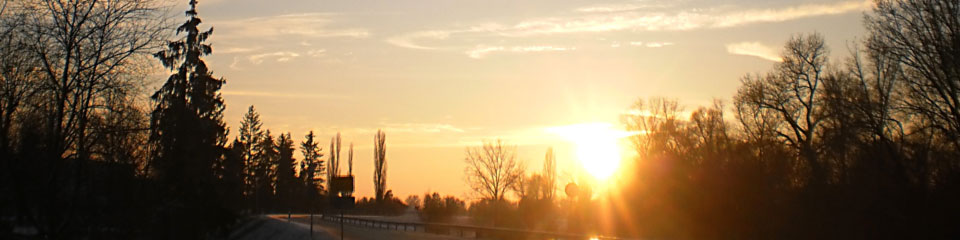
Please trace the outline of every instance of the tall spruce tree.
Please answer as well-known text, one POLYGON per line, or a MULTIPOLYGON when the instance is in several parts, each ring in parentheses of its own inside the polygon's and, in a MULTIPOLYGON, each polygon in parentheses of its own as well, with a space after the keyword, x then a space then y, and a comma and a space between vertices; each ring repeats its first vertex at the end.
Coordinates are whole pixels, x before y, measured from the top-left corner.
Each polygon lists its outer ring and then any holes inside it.
POLYGON ((256 156, 259 156, 260 144, 263 140, 264 136, 264 132, 261 128, 262 124, 260 117, 255 108, 252 104, 242 118, 236 142, 233 146, 239 153, 242 163, 243 194, 248 204, 252 205, 256 205, 255 200, 257 169, 258 169, 256 156))
POLYGON ((285 134, 281 134, 277 141, 276 146, 279 156, 279 160, 277 164, 276 179, 276 193, 280 209, 291 210, 294 203, 293 199, 299 185, 296 182, 295 174, 296 170, 295 160, 293 156, 295 150, 294 143, 289 132, 285 134))
POLYGON ((274 138, 269 130, 266 130, 263 138, 256 147, 258 152, 255 158, 255 197, 256 195, 255 206, 257 211, 268 209, 273 205, 275 193, 275 186, 274 186, 279 156, 274 143, 274 138))
POLYGON ((326 168, 324 164, 322 149, 319 145, 315 138, 316 137, 313 131, 310 131, 305 137, 304 141, 301 144, 301 151, 304 156, 304 158, 300 165, 300 180, 303 185, 301 198, 308 202, 308 203, 323 194, 324 188, 326 168))
POLYGON ((218 91, 225 82, 222 78, 214 78, 201 57, 212 53, 211 45, 202 43, 212 35, 212 28, 201 32, 198 27, 201 22, 196 10, 197 1, 192 0, 186 14, 188 20, 176 29, 176 34, 187 34, 183 38, 167 42, 166 49, 153 54, 164 66, 174 72, 152 97, 156 104, 151 116, 151 133, 150 140, 156 150, 152 164, 152 173, 160 186, 165 205, 158 211, 160 224, 156 225, 164 230, 167 239, 186 238, 196 238, 209 233, 211 229, 231 221, 215 191, 214 165, 223 155, 226 136, 226 128, 222 118, 224 103, 218 91))

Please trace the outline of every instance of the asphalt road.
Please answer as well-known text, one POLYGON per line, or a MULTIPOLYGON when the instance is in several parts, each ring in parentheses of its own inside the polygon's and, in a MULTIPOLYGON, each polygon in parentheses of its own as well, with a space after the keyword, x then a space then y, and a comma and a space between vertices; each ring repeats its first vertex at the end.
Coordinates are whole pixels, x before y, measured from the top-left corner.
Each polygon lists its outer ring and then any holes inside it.
MULTIPOLYGON (((396 231, 363 227, 349 224, 344 224, 343 240, 370 240, 393 239, 403 240, 408 239, 439 240, 448 240, 471 239, 452 236, 434 234, 419 232, 410 232, 396 231)), ((328 239, 341 239, 340 224, 321 220, 319 216, 315 216, 313 227, 313 239, 325 240, 328 239)), ((305 232, 304 238, 298 239, 310 239, 310 220, 308 216, 304 215, 294 215, 288 220, 286 215, 267 215, 274 221, 288 222, 288 226, 296 227, 287 231, 305 232)))

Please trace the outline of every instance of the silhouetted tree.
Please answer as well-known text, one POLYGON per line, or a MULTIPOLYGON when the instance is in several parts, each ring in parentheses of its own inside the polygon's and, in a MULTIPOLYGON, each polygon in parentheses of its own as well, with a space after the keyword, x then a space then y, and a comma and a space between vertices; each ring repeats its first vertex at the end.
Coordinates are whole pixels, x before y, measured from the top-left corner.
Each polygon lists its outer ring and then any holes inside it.
MULTIPOLYGON (((795 149, 806 171, 810 171, 809 179, 804 179, 803 182, 814 184, 821 184, 829 179, 826 165, 819 160, 817 145, 819 126, 826 117, 826 113, 820 103, 822 98, 821 85, 826 74, 825 70, 828 52, 821 35, 815 33, 807 36, 800 35, 793 37, 788 41, 782 54, 783 62, 777 64, 773 73, 760 78, 744 77, 743 86, 735 97, 735 103, 741 108, 757 109, 752 112, 769 111, 776 121, 772 129, 778 139, 795 149)), ((764 127, 751 125, 751 129, 759 129, 764 127)))
POLYGON ((421 198, 417 195, 410 195, 403 201, 409 206, 411 206, 419 210, 421 207, 421 198))
POLYGON ((553 147, 547 149, 545 157, 542 175, 543 181, 543 198, 553 200, 555 196, 555 194, 557 183, 557 174, 556 159, 553 152, 553 147))
POLYGON ((353 164, 353 144, 352 141, 349 148, 348 157, 348 175, 350 176, 354 175, 352 174, 353 164))
POLYGON ((264 137, 257 145, 257 150, 258 154, 254 156, 254 177, 254 191, 255 203, 254 210, 261 211, 271 208, 274 204, 275 188, 277 168, 279 156, 275 142, 270 130, 265 130, 264 137))
POLYGON ((290 211, 295 203, 294 198, 299 186, 301 186, 296 179, 296 160, 293 156, 295 151, 294 143, 289 132, 286 134, 281 134, 276 144, 278 155, 278 161, 276 173, 276 195, 281 208, 290 211))
POLYGON ((326 171, 326 167, 323 158, 322 150, 319 146, 319 143, 315 141, 315 136, 312 130, 305 137, 304 141, 301 144, 301 151, 304 157, 300 164, 300 172, 299 174, 300 180, 304 186, 301 198, 302 198, 309 203, 315 202, 324 191, 324 186, 326 171))
POLYGON ((186 33, 182 39, 167 42, 167 49, 156 53, 155 57, 167 68, 174 72, 152 97, 157 104, 151 115, 151 133, 150 141, 155 147, 153 173, 161 187, 165 203, 159 213, 159 227, 164 230, 165 238, 199 238, 212 229, 233 220, 227 217, 219 199, 215 196, 213 166, 223 156, 226 132, 222 117, 224 106, 219 90, 226 81, 213 77, 201 57, 212 52, 210 45, 203 43, 211 36, 212 30, 202 31, 197 26, 202 22, 197 16, 196 1, 190 1, 190 8, 186 13, 188 20, 177 28, 177 34, 186 33))
POLYGON ((262 149, 260 146, 263 141, 264 135, 262 128, 262 124, 259 113, 258 114, 252 104, 244 115, 241 121, 239 131, 237 138, 239 144, 234 145, 233 147, 239 149, 243 162, 244 195, 251 204, 255 204, 257 173, 258 165, 257 157, 262 149))
POLYGON ((467 182, 475 193, 479 194, 482 198, 500 201, 503 200, 507 192, 523 178, 524 170, 521 163, 516 160, 515 147, 504 146, 502 139, 494 142, 485 142, 481 148, 467 148, 465 161, 467 164, 465 171, 467 182))
POLYGON ((960 40, 960 3, 953 1, 921 0, 877 0, 872 14, 867 14, 866 25, 871 34, 867 45, 870 50, 897 64, 905 76, 901 82, 904 92, 903 98, 899 99, 908 110, 922 118, 923 122, 917 122, 918 127, 938 132, 944 137, 943 141, 953 145, 955 151, 960 151, 960 63, 960 48, 957 44, 960 40))
POLYGON ((385 134, 382 130, 378 130, 374 139, 374 170, 373 179, 376 199, 378 203, 384 199, 384 195, 386 190, 386 174, 387 168, 386 163, 385 134))
POLYGON ((422 207, 420 213, 420 218, 426 222, 447 222, 451 221, 453 217, 464 212, 465 212, 465 203, 456 197, 450 196, 441 197, 439 193, 433 192, 435 193, 425 193, 423 197, 422 207))
MULTIPOLYGON (((340 176, 340 161, 339 163, 340 157, 341 136, 339 132, 331 139, 329 156, 327 170, 327 179, 332 179, 335 177, 340 176)), ((332 188, 332 180, 328 184, 328 190, 332 188)))

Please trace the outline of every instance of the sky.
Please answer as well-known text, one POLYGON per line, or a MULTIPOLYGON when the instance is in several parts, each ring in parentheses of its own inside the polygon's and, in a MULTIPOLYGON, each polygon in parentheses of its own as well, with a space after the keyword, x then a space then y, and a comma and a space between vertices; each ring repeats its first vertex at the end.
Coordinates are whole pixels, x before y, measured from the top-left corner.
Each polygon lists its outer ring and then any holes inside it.
MULTIPOLYGON (((822 0, 643 0, 637 1, 517 0, 199 0, 198 11, 206 27, 215 27, 211 41, 214 51, 206 60, 216 75, 228 80, 221 92, 227 104, 224 118, 234 134, 247 107, 254 104, 266 127, 274 133, 290 132, 298 144, 311 129, 319 136, 326 155, 330 137, 340 131, 343 137, 343 159, 351 141, 355 146, 356 196, 372 196, 373 136, 378 128, 386 131, 387 187, 400 197, 429 191, 473 199, 463 175, 466 148, 499 138, 516 147, 518 157, 531 172, 539 172, 548 146, 555 148, 561 181, 571 182, 584 172, 571 141, 552 130, 577 124, 622 129, 619 118, 635 100, 653 97, 675 98, 689 111, 717 99, 730 102, 744 74, 766 72, 778 61, 781 47, 794 34, 818 32, 824 35, 836 64, 848 53, 848 46, 864 38, 863 13, 871 8, 870 1, 822 0)), ((175 22, 180 22, 186 0, 174 4, 175 22)))

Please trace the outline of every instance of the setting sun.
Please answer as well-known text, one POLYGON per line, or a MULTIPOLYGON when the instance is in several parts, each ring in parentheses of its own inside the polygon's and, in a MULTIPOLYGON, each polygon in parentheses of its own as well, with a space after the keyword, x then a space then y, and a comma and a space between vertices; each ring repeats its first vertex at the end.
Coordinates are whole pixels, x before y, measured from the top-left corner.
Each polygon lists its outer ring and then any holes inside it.
POLYGON ((586 171, 591 175, 599 180, 605 180, 611 176, 616 171, 620 164, 621 156, 621 148, 618 140, 629 135, 631 133, 615 129, 613 124, 600 122, 597 123, 584 123, 550 128, 546 130, 557 135, 575 144, 575 151, 578 160, 586 171))

